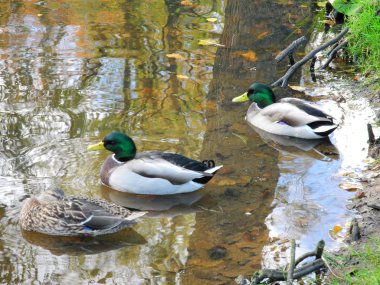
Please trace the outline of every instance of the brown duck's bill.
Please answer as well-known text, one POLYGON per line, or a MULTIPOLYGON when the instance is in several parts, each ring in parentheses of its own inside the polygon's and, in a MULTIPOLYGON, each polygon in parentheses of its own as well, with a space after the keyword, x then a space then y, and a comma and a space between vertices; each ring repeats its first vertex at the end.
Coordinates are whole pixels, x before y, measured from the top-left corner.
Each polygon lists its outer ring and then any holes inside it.
POLYGON ((249 100, 248 95, 248 93, 247 92, 243 93, 243 94, 232 99, 232 102, 244 102, 249 100))
POLYGON ((104 142, 98 142, 100 143, 89 145, 87 148, 87 150, 92 151, 99 150, 103 150, 105 149, 104 144, 104 142))

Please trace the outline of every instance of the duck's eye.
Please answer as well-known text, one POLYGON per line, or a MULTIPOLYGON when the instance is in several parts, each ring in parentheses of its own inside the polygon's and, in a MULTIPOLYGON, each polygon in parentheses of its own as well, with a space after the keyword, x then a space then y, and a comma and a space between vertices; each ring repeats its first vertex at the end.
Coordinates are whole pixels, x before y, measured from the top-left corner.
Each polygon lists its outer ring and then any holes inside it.
POLYGON ((109 141, 104 141, 104 144, 112 145, 116 144, 116 142, 111 140, 109 141))

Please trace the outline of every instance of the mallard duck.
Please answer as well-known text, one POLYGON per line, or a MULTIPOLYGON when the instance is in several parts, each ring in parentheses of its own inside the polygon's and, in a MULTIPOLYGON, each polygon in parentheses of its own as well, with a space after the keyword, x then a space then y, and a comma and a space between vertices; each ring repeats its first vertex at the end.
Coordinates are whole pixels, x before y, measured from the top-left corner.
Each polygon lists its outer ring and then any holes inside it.
POLYGON ((196 191, 206 184, 222 166, 215 166, 215 163, 211 160, 200 162, 175 153, 152 151, 148 151, 136 153, 136 147, 134 142, 130 137, 123 133, 119 132, 113 132, 105 137, 100 143, 88 146, 87 150, 99 150, 106 149, 114 153, 106 159, 102 166, 100 175, 102 183, 118 191, 127 192, 137 194, 164 195, 184 193, 196 191))
POLYGON ((113 233, 126 227, 134 223, 135 219, 144 215, 147 212, 133 212, 115 204, 102 199, 92 198, 77 196, 65 196, 64 190, 58 189, 43 192, 43 193, 36 197, 28 198, 24 203, 21 210, 19 222, 23 230, 42 233, 50 235, 67 236, 93 236, 113 233))
POLYGON ((318 139, 326 137, 334 131, 339 126, 333 122, 332 117, 303 100, 295 98, 283 98, 276 103, 275 95, 270 87, 261 83, 254 83, 249 87, 248 91, 232 100, 234 102, 243 102, 249 100, 253 102, 247 111, 246 120, 254 126, 272 134, 282 135, 307 139, 318 139))

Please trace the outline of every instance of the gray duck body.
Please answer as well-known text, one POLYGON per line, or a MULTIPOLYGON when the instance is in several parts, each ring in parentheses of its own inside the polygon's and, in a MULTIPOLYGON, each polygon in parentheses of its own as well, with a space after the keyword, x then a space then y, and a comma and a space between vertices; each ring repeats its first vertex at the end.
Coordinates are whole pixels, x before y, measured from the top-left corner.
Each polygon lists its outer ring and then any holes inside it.
POLYGON ((32 231, 50 235, 69 236, 91 236, 109 234, 116 232, 135 223, 134 220, 147 212, 132 212, 127 209, 102 199, 79 196, 65 196, 64 190, 58 189, 50 191, 47 191, 36 197, 28 198, 24 203, 21 210, 19 222, 22 229, 26 231, 32 231))

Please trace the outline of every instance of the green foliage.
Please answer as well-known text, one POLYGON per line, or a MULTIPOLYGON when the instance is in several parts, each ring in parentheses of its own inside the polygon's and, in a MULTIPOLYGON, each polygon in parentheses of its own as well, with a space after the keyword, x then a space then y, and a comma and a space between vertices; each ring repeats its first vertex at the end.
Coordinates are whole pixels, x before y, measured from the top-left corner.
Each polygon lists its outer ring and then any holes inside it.
POLYGON ((356 13, 352 13, 348 18, 346 24, 350 28, 349 45, 349 52, 364 72, 371 74, 373 81, 379 78, 380 70, 380 43, 379 39, 380 29, 380 15, 377 15, 377 12, 380 8, 379 1, 359 0, 355 0, 360 7, 359 11, 356 10, 356 13))
POLYGON ((343 279, 337 277, 333 277, 328 284, 335 285, 345 284, 350 285, 357 285, 361 284, 372 285, 380 285, 380 240, 377 239, 357 250, 351 248, 346 256, 342 256, 338 258, 334 257, 334 258, 329 257, 330 261, 335 261, 336 264, 341 264, 338 266, 333 266, 333 271, 340 274, 344 272, 343 279), (346 265, 349 264, 361 264, 357 266, 359 267, 354 266, 346 265))
POLYGON ((348 16, 350 16, 358 12, 358 10, 360 10, 361 5, 360 0, 333 0, 335 1, 330 1, 335 10, 339 12, 348 16))

